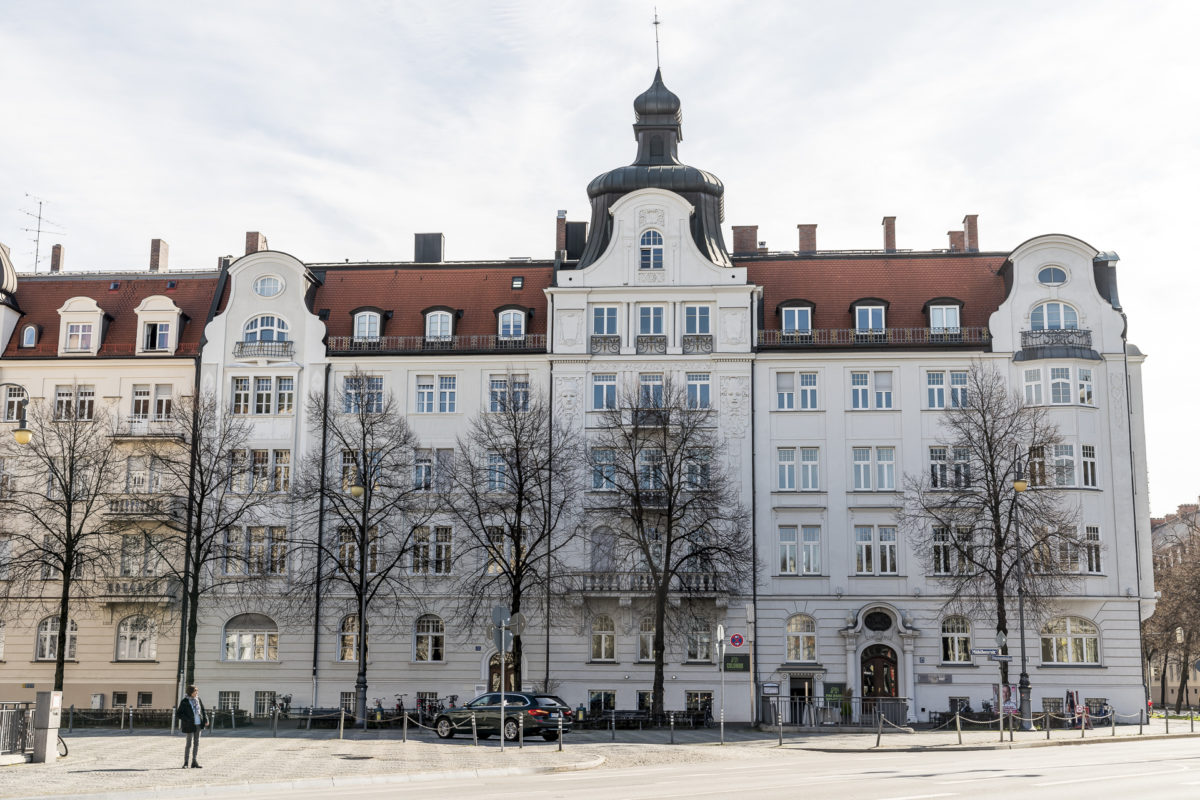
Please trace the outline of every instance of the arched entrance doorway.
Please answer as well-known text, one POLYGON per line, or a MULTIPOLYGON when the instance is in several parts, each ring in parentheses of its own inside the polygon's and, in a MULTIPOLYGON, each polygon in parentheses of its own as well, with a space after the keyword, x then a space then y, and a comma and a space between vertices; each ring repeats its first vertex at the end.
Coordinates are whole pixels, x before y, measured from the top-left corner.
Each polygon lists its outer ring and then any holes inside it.
POLYGON ((864 711, 868 710, 868 705, 874 707, 873 698, 894 698, 898 696, 897 666, 896 652, 889 645, 875 644, 866 648, 861 655, 861 682, 864 711))
MULTIPOLYGON (((500 655, 497 651, 490 658, 488 672, 488 691, 500 691, 500 655)), ((511 653, 505 653, 506 691, 516 691, 516 684, 514 666, 511 653)))

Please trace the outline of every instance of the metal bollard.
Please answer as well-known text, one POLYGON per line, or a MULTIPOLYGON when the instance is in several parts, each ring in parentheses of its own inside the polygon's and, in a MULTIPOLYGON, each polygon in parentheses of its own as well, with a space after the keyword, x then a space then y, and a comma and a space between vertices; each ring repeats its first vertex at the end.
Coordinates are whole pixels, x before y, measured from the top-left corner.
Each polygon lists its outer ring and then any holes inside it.
POLYGON ((231 725, 231 730, 236 730, 236 709, 230 709, 231 725))
POLYGON ((1143 713, 1139 711, 1139 730, 1138 734, 1140 737, 1143 733, 1143 713))
POLYGON ((723 707, 720 711, 720 744, 723 745, 725 744, 725 717, 724 710, 723 707))
POLYGON ((1002 743, 1004 740, 1004 713, 1002 707, 999 711, 999 718, 998 722, 999 734, 999 741, 1002 743))
POLYGON ((880 747, 882 733, 883 719, 882 711, 877 711, 877 731, 876 748, 880 747))
POLYGON ((129 731, 132 735, 133 731, 134 709, 131 705, 129 708, 129 731))
POLYGON ((1194 732, 1194 716, 1193 709, 1189 704, 1189 714, 1190 732, 1194 732))
POLYGON ((343 707, 340 711, 338 729, 338 738, 339 740, 343 739, 344 733, 345 710, 343 707))
MULTIPOLYGON (((68 732, 73 734, 73 722, 75 710, 74 704, 71 704, 69 711, 69 721, 68 732)), ((172 733, 173 731, 173 722, 172 724, 172 733)))
POLYGON ((670 741, 671 745, 675 743, 675 724, 674 715, 672 712, 669 716, 670 741))
POLYGON ((1169 709, 1164 707, 1164 715, 1165 729, 1165 733, 1169 734, 1169 709))
POLYGON ((1050 738, 1051 732, 1051 716, 1049 712, 1044 713, 1045 722, 1046 736, 1047 740, 1051 739, 1050 738))
POLYGON ((1080 729, 1081 733, 1081 738, 1085 738, 1085 732, 1087 727, 1088 717, 1085 715, 1080 715, 1079 720, 1080 729))
POLYGON ((273 738, 277 738, 278 732, 278 728, 279 710, 276 708, 272 710, 272 732, 273 738))
POLYGON ((119 726, 119 730, 124 730, 125 726, 125 720, 124 709, 118 709, 119 726))
POLYGON ((558 751, 562 753, 563 747, 563 715, 560 710, 558 720, 558 736, 557 740, 558 744, 558 751))
POLYGON ((402 742, 407 743, 408 716, 407 710, 406 710, 403 715, 402 724, 402 742))
POLYGON ((308 710, 307 719, 306 730, 311 732, 312 713, 312 709, 310 706, 308 710))
POLYGON ((474 711, 472 711, 471 716, 471 721, 473 741, 475 746, 478 746, 478 741, 477 722, 476 715, 474 711))
POLYGON ((955 720, 958 743, 960 745, 962 744, 962 740, 961 719, 959 712, 955 711, 955 720))
POLYGON ((523 749, 523 743, 524 715, 518 715, 518 743, 519 749, 523 749))
POLYGON ((1110 720, 1111 736, 1115 736, 1115 732, 1116 716, 1115 710, 1111 707, 1109 708, 1110 720))
POLYGON ((615 709, 611 711, 610 718, 610 722, 611 740, 615 742, 615 709))
POLYGON ((778 746, 782 748, 783 742, 783 717, 776 705, 776 713, 778 728, 778 746))

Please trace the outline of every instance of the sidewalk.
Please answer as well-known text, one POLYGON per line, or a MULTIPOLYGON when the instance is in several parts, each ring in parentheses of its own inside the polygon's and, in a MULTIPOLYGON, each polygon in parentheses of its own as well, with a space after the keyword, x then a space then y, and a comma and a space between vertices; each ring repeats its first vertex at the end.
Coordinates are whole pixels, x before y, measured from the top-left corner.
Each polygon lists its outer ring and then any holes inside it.
MULTIPOLYGON (((1108 728, 1088 730, 1082 739, 1078 730, 1054 730, 1048 743, 1044 732, 1016 732, 1001 744, 997 729, 964 731, 961 746, 955 729, 912 732, 892 729, 884 734, 877 749, 875 732, 784 733, 782 750, 778 746, 778 731, 728 726, 725 747, 719 746, 719 729, 675 730, 675 744, 671 744, 669 730, 617 730, 615 743, 609 730, 578 731, 568 735, 562 753, 555 743, 533 740, 522 749, 507 745, 503 753, 494 739, 474 746, 468 737, 443 742, 424 732, 402 742, 398 731, 347 731, 344 741, 329 731, 280 730, 278 739, 262 729, 217 732, 202 739, 200 754, 203 770, 181 769, 184 737, 160 732, 89 731, 64 734, 71 755, 52 764, 22 764, 0 768, 0 797, 136 797, 155 797, 166 791, 173 797, 237 795, 248 785, 313 788, 416 781, 439 777, 507 774, 753 759, 788 758, 803 752, 948 751, 1108 743, 1115 739, 1108 728)), ((1162 719, 1145 727, 1142 739, 1167 736, 1162 719)), ((1116 727, 1116 740, 1138 739, 1137 725, 1116 727)), ((1189 723, 1172 721, 1170 737, 1189 737, 1189 723)))

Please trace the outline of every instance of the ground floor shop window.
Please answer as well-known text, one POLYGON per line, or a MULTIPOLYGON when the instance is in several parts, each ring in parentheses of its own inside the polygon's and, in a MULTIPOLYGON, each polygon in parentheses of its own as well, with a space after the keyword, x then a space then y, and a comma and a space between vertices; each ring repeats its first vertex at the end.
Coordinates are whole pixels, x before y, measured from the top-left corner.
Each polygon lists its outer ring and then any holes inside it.
POLYGON ((653 692, 650 690, 637 690, 637 710, 649 712, 652 708, 653 692))
POLYGON ((589 690, 589 714, 594 717, 605 712, 611 711, 616 708, 615 698, 616 692, 613 690, 589 690))
POLYGON ((255 697, 254 714, 257 716, 264 716, 268 714, 270 710, 274 705, 275 699, 275 691, 255 691, 255 697))
POLYGON ((232 710, 237 710, 240 706, 240 691, 219 691, 218 696, 218 709, 227 711, 232 710))
POLYGON ((702 691, 685 691, 685 709, 689 711, 711 711, 713 704, 713 692, 709 690, 702 691))
POLYGON ((149 708, 153 707, 153 699, 152 692, 137 692, 137 708, 149 708))

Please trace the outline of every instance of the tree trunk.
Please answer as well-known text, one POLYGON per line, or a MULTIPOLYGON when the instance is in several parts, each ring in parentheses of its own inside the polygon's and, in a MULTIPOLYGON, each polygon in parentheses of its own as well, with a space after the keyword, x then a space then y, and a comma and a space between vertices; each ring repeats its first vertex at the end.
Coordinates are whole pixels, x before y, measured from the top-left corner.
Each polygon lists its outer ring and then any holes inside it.
POLYGON ((654 599, 655 603, 654 652, 654 675, 652 689, 652 714, 657 717, 664 713, 664 672, 665 650, 665 616, 667 601, 667 585, 664 581, 660 583, 655 592, 654 599))
MULTIPOLYGON (((514 680, 514 688, 519 691, 522 687, 522 668, 523 654, 522 637, 513 631, 512 665, 514 680)), ((520 613, 522 602, 522 595, 520 581, 514 583, 512 594, 512 599, 510 615, 520 613)), ((507 686, 504 686, 505 681, 502 675, 502 686, 507 691, 507 686)))
POLYGON ((1168 675, 1167 669, 1170 650, 1168 647, 1163 653, 1160 686, 1160 701, 1159 705, 1165 710, 1167 705, 1166 698, 1168 675))
POLYGON ((64 558, 59 613, 58 617, 59 625, 57 636, 56 662, 55 666, 54 691, 62 691, 64 683, 65 665, 69 627, 70 590, 71 584, 71 558, 64 558))
MULTIPOLYGON (((186 627, 187 626, 186 644, 185 685, 195 685, 196 642, 198 631, 198 619, 199 603, 201 592, 201 582, 200 570, 198 566, 200 560, 197 556, 193 561, 193 565, 189 578, 186 627)), ((200 547, 199 538, 195 546, 200 547)), ((223 640, 219 646, 224 647, 223 640)))
MULTIPOLYGON (((996 628, 997 634, 1004 633, 1007 639, 1008 633, 1006 602, 1003 583, 998 582, 996 593, 996 607, 997 621, 996 628)), ((1002 704, 1003 700, 1004 687, 1009 685, 1009 661, 1000 661, 999 667, 1001 687, 998 702, 1002 704)), ((1001 650, 1002 654, 1009 654, 1010 648, 1007 642, 1001 650)))

